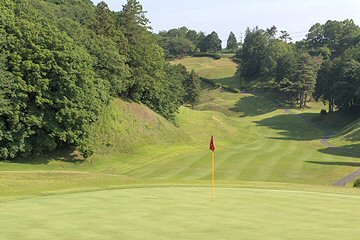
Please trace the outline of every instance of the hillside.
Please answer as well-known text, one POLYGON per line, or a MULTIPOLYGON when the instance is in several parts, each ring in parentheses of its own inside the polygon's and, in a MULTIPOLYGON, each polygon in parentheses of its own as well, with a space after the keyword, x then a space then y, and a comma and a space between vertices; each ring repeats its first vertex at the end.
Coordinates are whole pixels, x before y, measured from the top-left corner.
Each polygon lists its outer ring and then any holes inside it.
POLYGON ((221 83, 219 84, 227 85, 232 88, 240 88, 240 84, 235 81, 234 78, 236 71, 237 64, 231 60, 230 56, 227 56, 217 60, 207 57, 186 57, 179 59, 173 60, 171 63, 176 64, 180 63, 184 65, 190 70, 195 70, 197 74, 204 78, 209 79, 216 83, 221 83))

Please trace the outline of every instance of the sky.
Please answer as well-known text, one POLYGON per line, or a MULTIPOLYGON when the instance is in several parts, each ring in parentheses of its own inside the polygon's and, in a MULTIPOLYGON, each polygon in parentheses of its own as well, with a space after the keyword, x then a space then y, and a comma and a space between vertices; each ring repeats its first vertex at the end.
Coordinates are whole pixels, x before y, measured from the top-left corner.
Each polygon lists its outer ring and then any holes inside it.
MULTIPOLYGON (((295 41, 303 39, 311 26, 317 22, 324 23, 328 20, 338 20, 353 19, 356 24, 360 25, 360 0, 271 0, 139 0, 147 14, 147 18, 151 21, 151 26, 154 32, 185 26, 190 29, 199 31, 203 31, 208 34, 215 30, 218 33, 224 45, 231 30, 234 32, 239 42, 247 27, 253 28, 256 26, 263 29, 269 28, 273 25, 277 26, 278 31, 283 30, 287 31, 295 41)), ((126 0, 104 0, 113 11, 120 11, 126 0)), ((92 0, 96 4, 102 0, 92 0)))

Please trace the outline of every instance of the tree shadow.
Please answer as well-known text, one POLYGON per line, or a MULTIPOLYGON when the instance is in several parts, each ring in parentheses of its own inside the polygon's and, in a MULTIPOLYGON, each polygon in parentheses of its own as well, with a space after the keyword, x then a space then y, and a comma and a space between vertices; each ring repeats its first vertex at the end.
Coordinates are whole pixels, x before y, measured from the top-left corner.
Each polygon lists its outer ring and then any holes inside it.
POLYGON ((360 162, 330 162, 314 161, 303 161, 305 162, 315 164, 325 165, 334 166, 345 166, 356 167, 360 167, 360 162))
POLYGON ((345 136, 344 139, 352 142, 360 141, 360 129, 356 129, 358 130, 355 130, 351 133, 345 136))
POLYGON ((278 115, 255 122, 258 126, 264 126, 275 130, 279 130, 278 134, 281 136, 277 137, 272 137, 271 139, 287 140, 306 141, 320 139, 324 136, 324 132, 318 129, 315 124, 311 124, 311 118, 317 114, 315 113, 303 113, 299 114, 286 114, 278 115))
POLYGON ((351 145, 347 145, 338 147, 329 147, 324 149, 320 149, 319 152, 321 152, 327 154, 339 156, 348 157, 353 157, 360 158, 360 144, 349 144, 351 145))
POLYGON ((59 149, 52 152, 40 154, 33 154, 29 156, 26 156, 20 157, 10 160, 2 161, 5 162, 21 164, 25 164, 36 165, 47 164, 52 161, 57 161, 69 163, 73 163, 78 164, 78 163, 82 163, 86 160, 82 157, 81 153, 72 147, 67 146, 59 149))
POLYGON ((241 87, 241 85, 240 80, 237 80, 234 75, 233 77, 229 77, 221 78, 212 79, 210 80, 214 82, 215 83, 220 83, 220 84, 229 86, 231 88, 236 88, 240 89, 241 87))
POLYGON ((273 102, 268 100, 264 97, 255 95, 250 95, 252 96, 247 96, 243 97, 237 101, 233 107, 229 109, 234 112, 240 112, 244 113, 243 117, 248 116, 256 116, 261 115, 272 112, 278 109, 277 104, 273 102))

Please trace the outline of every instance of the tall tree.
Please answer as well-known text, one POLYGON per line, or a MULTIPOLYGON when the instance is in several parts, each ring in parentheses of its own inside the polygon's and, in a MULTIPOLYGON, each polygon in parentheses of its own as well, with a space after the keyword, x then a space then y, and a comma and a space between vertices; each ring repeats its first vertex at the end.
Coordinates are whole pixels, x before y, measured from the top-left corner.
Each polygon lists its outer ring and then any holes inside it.
POLYGON ((227 46, 226 48, 231 51, 235 52, 236 51, 238 47, 238 43, 235 35, 233 32, 230 32, 227 42, 227 46))
POLYGON ((281 32, 281 36, 279 38, 285 42, 287 43, 287 42, 292 40, 292 38, 291 38, 289 33, 287 31, 281 30, 283 31, 279 31, 281 32))
POLYGON ((270 39, 274 39, 276 38, 277 30, 276 26, 273 25, 271 28, 267 29, 266 30, 267 34, 268 34, 270 39))
POLYGON ((263 30, 256 27, 252 30, 248 29, 246 30, 244 42, 241 50, 241 54, 240 58, 242 63, 240 66, 241 70, 241 75, 248 77, 260 75, 264 62, 264 60, 268 51, 269 39, 267 33, 263 30))
POLYGON ((113 36, 115 32, 115 16, 111 10, 109 9, 107 4, 103 1, 101 1, 96 7, 96 9, 95 14, 96 18, 92 26, 96 33, 102 35, 109 36, 113 36))
POLYGON ((296 78, 298 82, 299 82, 301 87, 300 88, 301 90, 299 94, 299 107, 303 107, 306 106, 306 101, 308 96, 311 96, 314 91, 317 76, 317 72, 320 64, 319 60, 311 57, 308 53, 303 53, 300 57, 299 62, 298 69, 296 72, 296 78))
POLYGON ((314 95, 316 99, 320 99, 325 103, 327 100, 329 107, 329 112, 333 112, 335 107, 336 81, 338 77, 338 73, 339 72, 334 69, 334 63, 331 61, 327 60, 322 64, 320 69, 318 73, 314 95))

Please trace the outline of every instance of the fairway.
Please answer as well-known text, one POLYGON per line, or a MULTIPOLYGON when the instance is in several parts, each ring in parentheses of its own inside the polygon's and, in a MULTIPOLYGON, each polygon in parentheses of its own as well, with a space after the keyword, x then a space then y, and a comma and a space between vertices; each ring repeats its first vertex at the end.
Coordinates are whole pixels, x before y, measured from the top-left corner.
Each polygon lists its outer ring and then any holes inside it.
POLYGON ((228 188, 216 189, 216 200, 212 203, 209 188, 170 187, 168 188, 140 188, 91 192, 41 197, 0 203, 0 223, 2 227, 0 234, 0 239, 195 239, 265 239, 312 239, 320 240, 343 239, 352 239, 360 234, 359 224, 360 196, 345 195, 326 193, 303 192, 279 190, 228 188))

